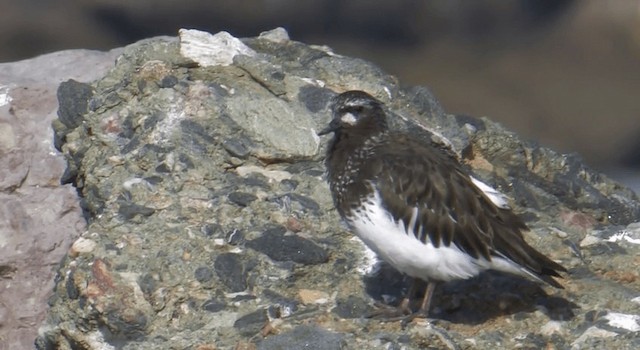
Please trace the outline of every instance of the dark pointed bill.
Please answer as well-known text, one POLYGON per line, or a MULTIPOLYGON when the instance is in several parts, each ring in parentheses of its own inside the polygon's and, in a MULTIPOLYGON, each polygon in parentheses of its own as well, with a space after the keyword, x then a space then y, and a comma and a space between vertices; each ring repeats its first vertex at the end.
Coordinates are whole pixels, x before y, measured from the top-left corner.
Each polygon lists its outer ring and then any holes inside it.
POLYGON ((328 134, 337 130, 339 126, 339 122, 338 121, 334 119, 329 124, 329 125, 317 133, 318 136, 322 136, 328 134))

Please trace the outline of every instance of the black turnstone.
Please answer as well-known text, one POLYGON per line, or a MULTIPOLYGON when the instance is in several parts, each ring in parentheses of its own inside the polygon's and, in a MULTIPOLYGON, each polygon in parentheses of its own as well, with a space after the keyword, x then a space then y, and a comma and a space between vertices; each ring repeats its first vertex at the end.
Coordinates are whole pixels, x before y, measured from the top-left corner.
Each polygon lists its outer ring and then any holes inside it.
POLYGON ((360 239, 381 258, 400 272, 412 277, 414 282, 399 308, 409 319, 419 315, 426 317, 436 283, 473 277, 488 268, 522 276, 560 288, 563 287, 551 277, 561 277, 559 272, 567 270, 533 248, 524 240, 522 232, 528 230, 527 226, 509 207, 505 197, 495 190, 469 175, 455 157, 441 148, 409 135, 389 130, 382 102, 362 91, 349 91, 336 96, 332 103, 333 120, 319 135, 334 133, 327 151, 326 162, 329 183, 335 205, 340 215, 360 239), (428 284, 420 309, 412 314, 409 304, 416 287, 416 279, 425 280, 428 284))

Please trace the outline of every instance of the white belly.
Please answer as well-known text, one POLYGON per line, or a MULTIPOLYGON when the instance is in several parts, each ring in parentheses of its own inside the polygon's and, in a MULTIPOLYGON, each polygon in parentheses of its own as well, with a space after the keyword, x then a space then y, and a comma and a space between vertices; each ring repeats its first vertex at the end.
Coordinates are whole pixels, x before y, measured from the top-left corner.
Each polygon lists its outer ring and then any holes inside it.
POLYGON ((390 214, 385 211, 380 204, 380 196, 376 193, 371 199, 363 203, 363 207, 347 220, 349 224, 361 240, 381 258, 393 266, 397 270, 410 276, 426 280, 432 279, 442 281, 470 278, 491 267, 491 263, 484 259, 476 259, 468 255, 452 244, 448 248, 442 245, 436 249, 431 243, 424 244, 411 233, 407 234, 403 222, 395 222, 390 214))

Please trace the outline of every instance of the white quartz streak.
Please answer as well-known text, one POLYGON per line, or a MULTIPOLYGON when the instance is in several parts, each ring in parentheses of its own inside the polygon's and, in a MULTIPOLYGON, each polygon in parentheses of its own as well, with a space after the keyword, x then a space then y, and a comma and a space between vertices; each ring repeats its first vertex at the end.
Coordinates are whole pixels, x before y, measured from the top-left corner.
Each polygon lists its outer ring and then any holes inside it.
POLYGON ((179 29, 180 45, 180 51, 181 55, 194 61, 203 67, 214 66, 227 66, 233 64, 233 58, 237 55, 255 56, 257 53, 227 32, 222 31, 214 35, 207 32, 190 29, 179 29))

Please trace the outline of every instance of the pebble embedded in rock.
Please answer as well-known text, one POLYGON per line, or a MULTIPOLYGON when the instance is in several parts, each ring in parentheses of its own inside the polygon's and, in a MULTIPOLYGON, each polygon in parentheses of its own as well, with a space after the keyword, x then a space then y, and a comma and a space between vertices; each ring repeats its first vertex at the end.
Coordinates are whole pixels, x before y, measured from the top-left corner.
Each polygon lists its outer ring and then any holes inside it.
POLYGON ((93 95, 92 87, 85 83, 81 83, 72 79, 71 79, 60 84, 57 95, 59 102, 58 116, 60 121, 66 126, 70 128, 74 128, 80 125, 83 119, 83 114, 87 112, 88 108, 88 103, 93 95))
POLYGON ((269 289, 265 289, 263 292, 263 296, 272 302, 279 306, 277 314, 281 317, 286 317, 292 313, 296 312, 298 309, 298 301, 291 299, 269 289))
POLYGON ((331 350, 343 348, 342 340, 344 335, 337 333, 328 331, 319 327, 313 326, 301 325, 288 332, 283 333, 268 337, 258 344, 258 350, 265 350, 288 349, 302 349, 331 350))
POLYGON ((168 75, 163 78, 160 83, 160 87, 165 88, 170 88, 174 86, 179 82, 178 78, 172 75, 168 75))
POLYGON ((319 204, 314 200, 309 197, 295 193, 290 193, 286 195, 290 198, 290 200, 298 202, 303 208, 308 209, 314 212, 318 212, 320 208, 319 204))
POLYGON ((68 297, 73 300, 76 299, 80 296, 80 292, 77 287, 75 283, 75 277, 73 272, 70 272, 66 279, 65 284, 65 290, 68 297))
POLYGON ((126 221, 127 221, 133 218, 137 215, 145 216, 146 217, 152 215, 155 211, 155 209, 134 203, 122 202, 119 207, 118 214, 126 221))
POLYGON ((240 140, 234 139, 228 139, 223 142, 222 145, 227 152, 233 156, 242 159, 246 159, 250 153, 250 149, 245 145, 245 143, 240 140))
POLYGON ((220 236, 223 232, 223 229, 221 225, 216 223, 208 223, 204 225, 200 229, 202 233, 203 233, 208 237, 216 237, 220 236))
POLYGON ((282 179, 284 180, 280 181, 280 187, 285 190, 290 191, 292 191, 296 189, 299 183, 298 181, 291 179, 282 179))
POLYGON ((247 178, 244 179, 243 183, 248 186, 255 187, 260 187, 266 190, 267 190, 271 189, 268 183, 268 180, 264 175, 257 173, 249 175, 247 178))
POLYGON ((356 296, 350 296, 345 299, 338 299, 336 302, 336 308, 332 311, 342 318, 348 319, 355 318, 359 318, 371 311, 371 306, 363 299, 356 296))
POLYGON ((147 273, 138 278, 137 282, 142 292, 148 295, 152 294, 157 288, 157 281, 151 274, 147 273))
POLYGON ((285 228, 274 228, 266 231, 258 238, 247 242, 247 246, 264 254, 277 261, 291 261, 307 265, 311 265, 323 263, 328 260, 328 255, 326 251, 311 240, 295 235, 285 235, 285 228))
POLYGON ((242 192, 233 192, 228 195, 229 200, 234 203, 240 206, 245 207, 247 206, 257 199, 257 196, 254 195, 250 193, 242 192))
POLYGON ((206 267, 198 267, 194 273, 194 276, 198 282, 204 283, 210 281, 213 277, 213 272, 210 268, 206 267))
POLYGON ((242 316, 235 321, 233 327, 237 329, 239 333, 245 336, 253 336, 259 333, 262 328, 268 320, 267 311, 263 309, 261 309, 242 316))
POLYGON ((226 242, 231 245, 237 245, 241 244, 246 241, 245 240, 244 234, 243 230, 239 229, 233 229, 226 233, 226 242))
POLYGON ((93 251, 97 245, 95 241, 81 237, 72 244, 69 254, 71 257, 75 257, 81 254, 89 253, 93 251))
POLYGON ((216 258, 214 265, 215 270, 222 283, 232 292, 239 292, 244 291, 247 287, 247 273, 245 269, 244 260, 238 254, 230 253, 223 253, 216 258))
POLYGON ((227 305, 223 302, 217 299, 209 299, 203 303, 202 308, 203 309, 209 312, 215 313, 216 312, 222 311, 226 306, 227 305))
POLYGON ((296 193, 287 193, 287 194, 271 198, 270 200, 277 203, 285 208, 291 208, 304 211, 310 210, 315 214, 319 213, 320 206, 316 201, 306 196, 296 193), (296 209, 292 202, 296 203, 299 205, 296 209))

